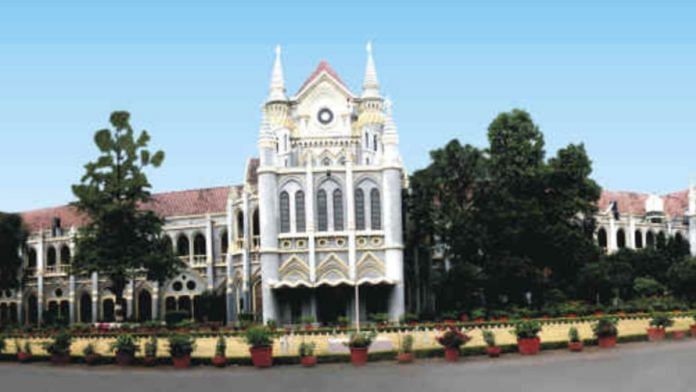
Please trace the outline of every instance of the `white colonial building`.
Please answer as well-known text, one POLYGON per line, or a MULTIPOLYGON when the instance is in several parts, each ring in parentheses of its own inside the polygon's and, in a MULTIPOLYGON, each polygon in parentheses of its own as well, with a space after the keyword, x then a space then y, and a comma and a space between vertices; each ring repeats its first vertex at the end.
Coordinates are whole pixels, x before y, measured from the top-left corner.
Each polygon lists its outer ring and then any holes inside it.
MULTIPOLYGON (((161 318, 167 311, 184 310, 198 316, 197 301, 205 291, 217 293, 223 300, 218 304, 227 321, 236 321, 240 313, 253 313, 264 321, 275 320, 283 325, 311 317, 321 322, 334 322, 340 317, 355 318, 357 310, 362 318, 372 313, 387 313, 395 320, 405 312, 402 223, 402 189, 406 181, 398 146, 399 140, 388 102, 382 96, 369 44, 362 91, 354 93, 325 61, 321 63, 294 95, 287 96, 279 48, 273 67, 269 95, 263 108, 258 141, 260 158, 248 160, 244 185, 156 194, 148 207, 166 219, 165 231, 177 255, 187 264, 187 268, 162 286, 143 278, 131 281, 125 292, 127 317, 141 321, 161 318), (356 306, 356 284, 360 307, 356 306)), ((20 290, 0 293, 0 315, 3 321, 40 322, 57 315, 75 322, 113 321, 115 301, 108 279, 102 275, 74 276, 69 269, 77 229, 85 220, 72 207, 65 206, 22 213, 31 231, 24 272, 28 278, 20 290)))

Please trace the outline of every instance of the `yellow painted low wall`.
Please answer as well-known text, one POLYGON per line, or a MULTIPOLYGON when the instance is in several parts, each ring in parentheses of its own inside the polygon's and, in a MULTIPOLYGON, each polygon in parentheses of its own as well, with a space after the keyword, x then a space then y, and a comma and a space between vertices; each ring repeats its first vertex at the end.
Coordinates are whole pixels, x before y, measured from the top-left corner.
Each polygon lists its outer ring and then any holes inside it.
MULTIPOLYGON (((326 333, 328 334, 296 335, 286 335, 276 338, 274 342, 274 356, 298 356, 298 347, 303 341, 316 343, 316 355, 336 355, 341 353, 329 349, 331 339, 335 342, 349 338, 347 333, 326 333)), ((396 350, 403 336, 409 334, 414 337, 414 350, 426 350, 440 347, 435 339, 443 332, 433 329, 423 329, 405 332, 380 332, 376 339, 381 344, 373 346, 371 352, 396 350)), ((542 342, 551 343, 564 342, 568 340, 568 330, 573 326, 578 329, 581 339, 593 339, 592 326, 595 321, 557 322, 544 322, 540 337, 542 342)), ((472 338, 465 347, 481 347, 485 345, 482 335, 483 328, 493 330, 498 345, 516 344, 516 338, 511 332, 512 326, 490 328, 483 327, 466 330, 467 334, 472 338)), ((90 342, 94 344, 97 352, 105 356, 113 356, 109 349, 114 337, 105 338, 74 338, 71 349, 72 355, 81 356, 84 348, 90 342)), ((623 319, 618 322, 619 337, 645 335, 651 319, 643 318, 641 319, 623 319)), ((226 336, 227 346, 226 354, 228 358, 249 358, 248 348, 242 337, 226 336)), ((214 356, 217 337, 198 337, 196 341, 196 348, 192 354, 193 358, 210 358, 214 356)), ((688 330, 693 321, 692 317, 675 317, 673 326, 667 329, 668 333, 675 330, 688 330)), ((42 345, 50 339, 30 339, 34 355, 47 355, 42 345)), ((166 337, 159 338, 158 357, 169 357, 168 343, 166 337)), ((13 339, 6 339, 7 346, 4 353, 14 354, 16 349, 13 339)), ((142 346, 138 356, 142 356, 146 338, 141 338, 138 343, 142 346)), ((23 347, 25 339, 19 339, 20 343, 23 347)))

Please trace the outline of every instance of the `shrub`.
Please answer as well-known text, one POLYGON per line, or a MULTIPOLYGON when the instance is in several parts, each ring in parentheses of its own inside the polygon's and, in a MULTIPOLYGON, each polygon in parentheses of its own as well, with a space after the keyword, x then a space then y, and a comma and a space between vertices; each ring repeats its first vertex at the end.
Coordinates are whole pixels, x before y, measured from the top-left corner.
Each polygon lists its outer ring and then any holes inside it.
POLYGON ((374 313, 369 315, 369 320, 378 324, 386 324, 389 320, 389 315, 386 313, 374 313))
POLYGON ((0 353, 4 351, 6 347, 6 341, 4 336, 2 335, 0 335, 0 353))
POLYGON ((660 283, 654 279, 649 277, 636 277, 633 282, 633 289, 639 297, 648 297, 657 295, 662 294, 665 290, 665 286, 660 283))
POLYGON ((495 347, 496 345, 496 341, 494 332, 490 330, 483 330, 482 332, 483 338, 487 346, 491 347, 495 347))
POLYGON ((569 340, 570 342, 575 343, 580 342, 580 339, 578 329, 575 327, 571 327, 569 330, 568 334, 569 340))
POLYGON ((593 330, 594 334, 597 338, 614 337, 618 335, 617 323, 617 319, 613 317, 603 317, 598 320, 593 326, 593 330))
POLYGON ((165 315, 165 322, 167 326, 173 326, 181 322, 182 321, 190 318, 190 314, 186 311, 168 311, 165 315))
POLYGON ((653 314, 650 322, 650 326, 658 328, 664 328, 671 327, 674 323, 673 319, 666 314, 662 313, 656 313, 658 314, 653 314))
POLYGON ((348 342, 344 344, 350 348, 368 348, 372 343, 376 336, 376 332, 373 331, 369 332, 358 332, 356 331, 350 335, 348 342))
POLYGON ((69 355, 72 340, 72 336, 67 332, 65 330, 61 330, 58 334, 56 334, 52 342, 44 343, 44 348, 49 354, 54 355, 69 355))
POLYGON ((458 318, 459 313, 456 311, 444 311, 443 313, 442 311, 441 318, 444 320, 457 320, 458 318))
POLYGON ((305 342, 303 341, 299 346, 299 353, 300 357, 309 357, 314 356, 316 345, 314 342, 305 342))
POLYGON ((338 324, 341 326, 346 326, 350 323, 350 319, 348 317, 344 316, 339 316, 337 319, 338 324))
POLYGON ((157 337, 153 335, 149 341, 145 343, 144 352, 145 356, 151 358, 153 358, 157 356, 158 346, 158 341, 157 337))
POLYGON ((407 354, 412 353, 413 349, 414 342, 414 338, 412 335, 408 334, 404 335, 401 341, 399 352, 405 354, 407 354))
POLYGON ((245 340, 249 346, 253 348, 258 347, 267 347, 272 345, 273 339, 273 334, 267 327, 261 326, 253 326, 244 331, 244 336, 245 340))
POLYGON ((316 321, 315 317, 311 316, 303 316, 300 321, 301 321, 302 324, 308 325, 312 324, 316 321))
POLYGON ((474 319, 484 319, 486 316, 486 310, 482 308, 478 308, 471 311, 471 318, 474 319))
POLYGON ((418 321, 418 317, 416 314, 412 313, 405 313, 401 318, 400 322, 401 321, 403 323, 409 323, 416 322, 418 321))
POLYGON ((223 335, 219 335, 216 345, 216 348, 215 355, 219 357, 224 357, 226 354, 226 350, 227 346, 225 337, 223 335))
POLYGON ((16 352, 17 353, 23 352, 21 342, 18 340, 20 339, 15 338, 14 340, 14 344, 16 352))
POLYGON ((26 340, 24 344, 24 348, 23 352, 28 355, 32 355, 33 352, 32 347, 32 346, 29 340, 26 340))
POLYGON ((526 320, 524 321, 520 321, 515 324, 515 329, 511 332, 519 339, 529 339, 537 337, 542 328, 540 322, 533 320, 526 320))
POLYGON ((83 352, 82 352, 84 356, 89 356, 97 354, 94 343, 90 342, 84 347, 83 352))
POLYGON ((129 334, 120 334, 116 339, 110 346, 110 350, 117 353, 134 356, 137 351, 139 351, 139 347, 136 342, 135 338, 129 334))
POLYGON ((266 326, 270 329, 273 330, 277 329, 277 323, 275 320, 271 319, 270 319, 266 322, 266 326))
POLYGON ((191 354, 195 347, 195 342, 191 335, 185 334, 172 334, 169 338, 169 343, 170 355, 174 358, 181 358, 187 356, 191 354))
POLYGON ((438 343, 444 347, 454 349, 459 349, 463 345, 467 343, 471 338, 467 335, 456 328, 449 329, 443 334, 437 338, 438 343))

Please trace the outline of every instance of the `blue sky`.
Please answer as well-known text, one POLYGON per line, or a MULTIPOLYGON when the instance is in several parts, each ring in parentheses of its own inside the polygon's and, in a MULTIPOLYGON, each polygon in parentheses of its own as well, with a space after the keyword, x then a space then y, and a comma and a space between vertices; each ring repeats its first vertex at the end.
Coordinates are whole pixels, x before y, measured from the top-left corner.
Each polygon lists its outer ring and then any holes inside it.
POLYGON ((606 188, 664 193, 685 188, 696 173, 696 49, 696 4, 692 1, 536 1, 384 2, 370 1, 332 2, 139 1, 1 1, 0 8, 0 210, 15 211, 61 204, 71 200, 70 185, 79 181, 84 163, 96 156, 91 134, 106 125, 111 110, 130 110, 133 124, 152 133, 153 146, 167 150, 165 166, 149 175, 156 192, 240 183, 246 158, 255 156, 260 107, 267 92, 274 45, 283 44, 286 82, 292 94, 322 59, 327 59, 348 84, 358 91, 364 69, 366 40, 373 40, 377 67, 384 93, 392 99, 405 162, 410 171, 428 164, 428 152, 454 138, 476 145, 484 145, 486 127, 497 113, 517 107, 530 111, 545 133, 549 153, 570 142, 584 142, 594 162, 594 177, 606 188))

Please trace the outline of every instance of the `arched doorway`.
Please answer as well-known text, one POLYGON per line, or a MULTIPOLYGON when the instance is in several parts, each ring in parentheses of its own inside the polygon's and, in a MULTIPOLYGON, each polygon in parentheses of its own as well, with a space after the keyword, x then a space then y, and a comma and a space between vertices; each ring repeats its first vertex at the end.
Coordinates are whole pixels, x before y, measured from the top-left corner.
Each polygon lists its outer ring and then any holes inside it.
POLYGON ((110 298, 106 299, 102 302, 102 318, 104 322, 114 322, 115 320, 115 304, 113 299, 110 298))
POLYGON ((79 308, 79 319, 81 323, 92 323, 92 301, 91 297, 89 293, 84 292, 80 297, 79 308))
POLYGON ((178 310, 181 311, 187 312, 190 318, 192 315, 192 310, 193 312, 191 298, 188 296, 182 296, 178 298, 178 310))
POLYGON ((148 290, 143 289, 139 293, 137 299, 138 302, 137 307, 137 318, 139 322, 150 321, 152 318, 152 296, 148 290))
POLYGON ((597 238, 598 244, 601 249, 606 250, 608 242, 607 241, 607 233, 605 229, 604 228, 600 228, 597 233, 597 238))
POLYGON ((12 302, 9 306, 9 319, 10 323, 15 324, 19 322, 18 313, 18 308, 17 303, 12 302))
POLYGON ((25 319, 28 324, 38 324, 38 303, 37 296, 32 293, 27 300, 27 310, 25 313, 25 319))
POLYGON ((0 325, 8 325, 9 323, 9 309, 6 303, 1 303, 0 306, 0 325))

